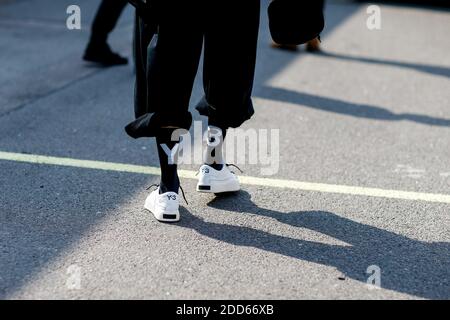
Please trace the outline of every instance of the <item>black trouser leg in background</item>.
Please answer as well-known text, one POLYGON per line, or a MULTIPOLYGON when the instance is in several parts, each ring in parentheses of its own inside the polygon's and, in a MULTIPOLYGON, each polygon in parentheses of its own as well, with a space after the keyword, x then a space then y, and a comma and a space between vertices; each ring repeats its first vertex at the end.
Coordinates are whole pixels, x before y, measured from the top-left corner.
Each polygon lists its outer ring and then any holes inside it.
POLYGON ((98 44, 106 43, 109 33, 113 30, 117 23, 123 10, 127 4, 127 0, 102 0, 95 17, 91 29, 91 42, 100 43, 98 44))
POLYGON ((97 63, 105 67, 119 65, 123 65, 128 63, 128 59, 119 55, 111 50, 107 42, 109 33, 113 30, 116 25, 121 13, 128 2, 125 0, 103 0, 100 5, 92 25, 91 36, 83 57, 84 60, 91 62, 97 63))

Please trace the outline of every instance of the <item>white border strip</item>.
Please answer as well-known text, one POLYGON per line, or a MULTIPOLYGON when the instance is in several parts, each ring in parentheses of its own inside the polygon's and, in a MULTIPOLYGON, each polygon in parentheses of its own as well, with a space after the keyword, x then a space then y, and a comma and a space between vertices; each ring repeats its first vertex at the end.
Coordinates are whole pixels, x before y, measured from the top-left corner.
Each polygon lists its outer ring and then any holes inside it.
MULTIPOLYGON (((450 204, 450 195, 442 194, 422 193, 397 190, 388 190, 376 188, 369 188, 353 186, 314 183, 297 181, 246 176, 239 177, 241 183, 249 185, 300 190, 325 193, 330 193, 384 198, 441 203, 450 204)), ((111 171, 151 175, 160 175, 160 169, 156 167, 143 166, 127 164, 98 161, 74 159, 70 158, 56 157, 28 154, 4 152, 0 152, 0 160, 12 161, 25 163, 51 165, 111 171)), ((179 170, 179 175, 181 178, 196 179, 194 171, 186 170, 179 170)))

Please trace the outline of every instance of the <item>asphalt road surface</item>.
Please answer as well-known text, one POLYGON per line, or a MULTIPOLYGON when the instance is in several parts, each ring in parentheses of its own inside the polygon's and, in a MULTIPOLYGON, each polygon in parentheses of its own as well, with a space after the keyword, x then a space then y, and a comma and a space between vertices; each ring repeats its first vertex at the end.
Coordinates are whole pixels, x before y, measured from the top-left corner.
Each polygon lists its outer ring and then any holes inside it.
MULTIPOLYGON (((255 115, 244 128, 279 129, 280 167, 274 176, 261 177, 261 165, 243 165, 243 191, 222 197, 195 193, 194 165, 185 165, 182 183, 190 205, 183 204, 180 224, 160 224, 142 208, 147 186, 159 180, 153 173, 158 164, 153 141, 128 139, 122 127, 133 118, 133 66, 101 69, 85 64, 80 58, 89 35, 89 25, 99 1, 78 0, 82 13, 82 31, 66 29, 66 8, 74 1, 28 0, 0 0, 0 299, 92 299, 97 298, 180 299, 320 299, 423 299, 450 298, 450 54, 450 10, 381 4, 382 30, 367 29, 367 4, 342 1, 330 2, 327 8, 327 28, 323 36, 323 55, 271 49, 266 16, 263 8, 255 91, 255 115)), ((111 38, 113 48, 131 55, 132 11, 129 7, 111 38)), ((200 71, 192 99, 193 106, 202 95, 200 71)))

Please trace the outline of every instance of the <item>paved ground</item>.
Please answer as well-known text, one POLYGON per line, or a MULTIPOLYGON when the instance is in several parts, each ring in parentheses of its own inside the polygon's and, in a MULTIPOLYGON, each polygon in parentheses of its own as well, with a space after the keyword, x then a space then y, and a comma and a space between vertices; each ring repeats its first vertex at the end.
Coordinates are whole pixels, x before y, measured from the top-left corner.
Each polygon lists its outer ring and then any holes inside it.
MULTIPOLYGON (((309 298, 343 299, 375 298, 450 298, 450 203, 445 201, 450 193, 450 72, 449 11, 399 6, 382 6, 382 30, 370 32, 365 26, 367 5, 338 1, 327 7, 328 26, 323 38, 325 53, 321 55, 278 51, 270 48, 265 14, 261 28, 259 59, 255 91, 256 115, 245 127, 280 129, 280 150, 282 162, 279 172, 272 178, 386 190, 410 191, 440 195, 442 201, 434 202, 315 192, 286 187, 274 189, 266 186, 246 185, 240 194, 218 198, 194 193, 195 180, 182 180, 190 203, 182 209, 183 221, 175 225, 159 224, 141 208, 147 192, 145 188, 158 178, 142 174, 0 160, 0 298, 277 298, 286 299, 309 298), (366 269, 373 264, 381 268, 381 289, 368 290, 366 269), (81 281, 79 288, 75 288, 78 273, 81 281)), ((123 127, 132 117, 133 72, 131 66, 102 70, 85 65, 79 59, 88 36, 88 27, 98 1, 81 0, 83 31, 70 31, 65 28, 66 7, 74 1, 2 0, 0 4, 0 152, 21 153, 149 166, 157 166, 152 140, 133 141, 124 134, 123 127)), ((130 54, 132 11, 128 9, 112 38, 113 47, 130 54)), ((262 167, 246 165, 245 175, 257 177, 262 167)), ((192 101, 196 102, 201 94, 200 77, 192 101)))

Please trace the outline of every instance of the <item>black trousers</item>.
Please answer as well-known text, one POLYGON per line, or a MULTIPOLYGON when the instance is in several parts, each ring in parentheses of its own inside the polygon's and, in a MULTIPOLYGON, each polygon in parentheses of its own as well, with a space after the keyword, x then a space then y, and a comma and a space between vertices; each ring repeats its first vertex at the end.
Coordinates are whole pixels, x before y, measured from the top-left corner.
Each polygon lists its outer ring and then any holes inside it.
POLYGON ((201 114, 209 117, 209 123, 222 128, 237 127, 250 118, 254 112, 251 98, 255 69, 260 13, 260 0, 232 0, 224 1, 202 0, 184 1, 162 0, 158 7, 158 36, 156 46, 150 51, 148 69, 148 113, 152 113, 148 131, 153 132, 159 128, 168 126, 189 129, 192 117, 188 109, 195 76, 196 76, 203 47, 204 47, 203 80, 205 95, 196 108, 201 114))
POLYGON ((91 28, 91 42, 101 44, 106 43, 109 33, 113 30, 117 23, 123 10, 129 1, 126 0, 102 0, 102 1, 98 9, 91 28))

